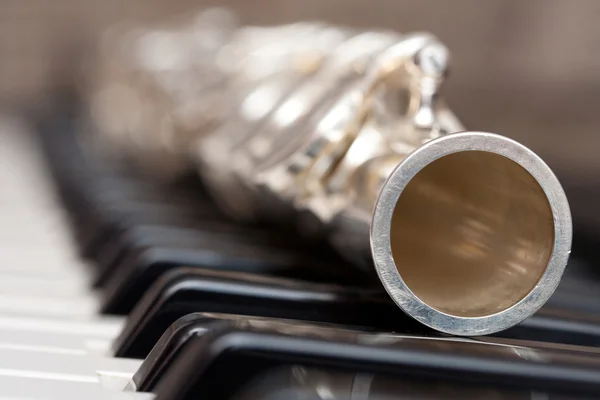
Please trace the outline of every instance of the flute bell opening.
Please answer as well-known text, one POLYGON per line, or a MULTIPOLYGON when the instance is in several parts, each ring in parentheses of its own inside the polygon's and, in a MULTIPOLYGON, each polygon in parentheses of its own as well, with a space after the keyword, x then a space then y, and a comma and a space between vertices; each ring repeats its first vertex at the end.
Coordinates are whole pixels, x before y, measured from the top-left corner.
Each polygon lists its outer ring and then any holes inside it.
POLYGON ((400 195, 393 212, 390 233, 391 252, 396 268, 409 290, 425 304, 443 313, 458 317, 484 317, 503 311, 518 303, 532 291, 546 270, 553 251, 555 230, 552 210, 545 192, 535 178, 524 168, 504 156, 486 151, 462 151, 443 156, 425 166, 408 183, 400 195))

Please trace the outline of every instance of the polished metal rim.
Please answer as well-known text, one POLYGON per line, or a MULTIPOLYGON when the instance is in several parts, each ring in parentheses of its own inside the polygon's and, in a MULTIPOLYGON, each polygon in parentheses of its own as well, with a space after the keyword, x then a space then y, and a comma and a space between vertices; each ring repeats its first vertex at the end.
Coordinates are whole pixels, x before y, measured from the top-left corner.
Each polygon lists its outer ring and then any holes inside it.
POLYGON ((560 282, 570 253, 572 238, 572 227, 571 214, 565 193, 557 178, 541 158, 524 146, 508 138, 494 134, 482 132, 462 132, 438 138, 423 145, 407 156, 405 160, 396 167, 384 185, 375 206, 373 219, 371 225, 371 247, 375 268, 386 290, 398 306, 415 319, 432 328, 449 334, 467 336, 489 334, 501 331, 515 325, 535 313, 551 296, 560 282), (547 197, 554 219, 554 238, 553 249, 545 271, 535 287, 520 301, 506 310, 490 315, 478 317, 462 317, 450 315, 433 308, 421 301, 407 286, 397 269, 392 255, 390 235, 393 211, 400 195, 410 180, 428 164, 444 156, 462 151, 485 151, 503 156, 515 162, 525 169, 538 183, 547 197))

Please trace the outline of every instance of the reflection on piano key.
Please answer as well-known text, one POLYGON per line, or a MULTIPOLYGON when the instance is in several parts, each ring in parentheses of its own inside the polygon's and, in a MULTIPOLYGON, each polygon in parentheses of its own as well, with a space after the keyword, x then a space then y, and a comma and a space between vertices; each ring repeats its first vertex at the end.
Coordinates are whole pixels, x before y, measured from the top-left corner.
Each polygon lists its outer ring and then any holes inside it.
POLYGON ((319 400, 331 399, 342 400, 387 400, 394 399, 403 400, 426 399, 538 400, 550 400, 586 398, 573 396, 568 397, 545 392, 540 392, 482 385, 478 386, 466 386, 457 384, 450 381, 438 380, 399 379, 392 375, 354 372, 332 369, 320 369, 297 365, 277 367, 256 377, 231 398, 235 400, 319 400))
POLYGON ((600 358, 585 351, 555 349, 550 345, 537 347, 534 342, 522 347, 519 341, 496 343, 492 339, 484 341, 462 338, 424 337, 387 333, 375 333, 329 325, 268 318, 254 318, 243 316, 198 313, 188 315, 181 319, 164 334, 134 376, 133 380, 138 391, 150 391, 157 394, 157 399, 188 400, 202 392, 211 398, 227 398, 241 385, 263 371, 284 364, 298 364, 309 363, 314 366, 335 367, 367 373, 386 373, 402 380, 443 380, 468 390, 483 385, 510 390, 543 392, 548 391, 563 395, 589 396, 600 390, 597 369, 600 365, 600 358), (219 377, 227 376, 228 385, 219 384, 219 377))

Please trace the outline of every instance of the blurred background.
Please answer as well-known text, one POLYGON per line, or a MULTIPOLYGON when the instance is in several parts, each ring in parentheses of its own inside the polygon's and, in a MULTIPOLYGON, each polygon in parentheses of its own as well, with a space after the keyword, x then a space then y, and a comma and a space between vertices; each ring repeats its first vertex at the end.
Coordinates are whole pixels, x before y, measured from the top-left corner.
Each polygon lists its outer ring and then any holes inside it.
POLYGON ((447 44, 452 53, 452 71, 443 93, 453 109, 469 129, 496 132, 513 138, 530 147, 549 163, 567 190, 578 230, 593 233, 596 226, 600 227, 600 211, 596 210, 600 181, 600 68, 600 2, 593 0, 452 0, 327 0, 234 0, 209 2, 184 0, 1 0, 0 5, 0 106, 4 112, 21 113, 42 109, 55 101, 53 93, 76 82, 89 66, 85 61, 101 33, 109 26, 123 19, 152 22, 192 12, 211 5, 229 6, 240 15, 242 23, 267 24, 316 19, 363 28, 382 27, 401 31, 430 31, 447 44))

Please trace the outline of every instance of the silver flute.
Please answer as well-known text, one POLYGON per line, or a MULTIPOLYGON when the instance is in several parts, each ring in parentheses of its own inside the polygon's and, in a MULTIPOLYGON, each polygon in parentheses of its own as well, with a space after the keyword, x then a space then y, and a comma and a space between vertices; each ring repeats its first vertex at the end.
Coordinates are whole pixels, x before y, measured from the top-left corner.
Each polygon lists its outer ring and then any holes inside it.
MULTIPOLYGON (((179 27, 179 32, 189 32, 187 41, 176 41, 171 47, 194 49, 192 59, 158 71, 138 62, 99 80, 92 97, 96 109, 107 108, 100 103, 117 104, 114 97, 98 95, 116 82, 125 83, 135 95, 138 107, 153 110, 136 123, 123 124, 111 136, 128 143, 144 142, 130 147, 156 167, 169 155, 186 168, 196 168, 223 211, 241 222, 266 220, 295 225, 303 235, 328 241, 344 257, 359 268, 374 269, 388 294, 405 313, 438 331, 458 335, 484 335, 507 329, 535 313, 550 297, 560 281, 571 249, 572 223, 568 202, 562 187, 550 168, 531 150, 509 138, 491 133, 466 130, 438 94, 448 72, 449 50, 431 33, 402 34, 385 31, 361 31, 314 22, 270 27, 227 27, 197 19, 193 29, 179 27), (217 43, 193 43, 198 24, 218 38, 217 43), (160 149, 162 155, 153 158, 144 153, 143 147, 160 149)), ((118 119, 128 108, 113 109, 109 117, 96 114, 101 131, 111 130, 103 118, 118 119)), ((132 48, 148 46, 138 39, 132 48)))

